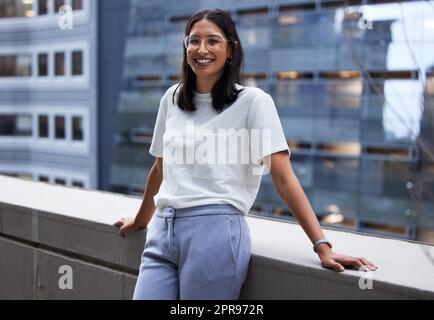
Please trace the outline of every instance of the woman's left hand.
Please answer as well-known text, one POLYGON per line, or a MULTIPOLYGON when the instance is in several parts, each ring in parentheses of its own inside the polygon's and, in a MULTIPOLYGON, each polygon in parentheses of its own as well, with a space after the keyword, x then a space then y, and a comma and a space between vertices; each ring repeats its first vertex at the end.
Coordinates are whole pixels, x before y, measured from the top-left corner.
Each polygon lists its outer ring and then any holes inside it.
POLYGON ((378 267, 366 259, 362 257, 361 258, 357 258, 350 256, 335 253, 330 250, 323 254, 319 254, 322 266, 326 268, 333 269, 334 271, 341 272, 345 270, 344 266, 354 267, 361 271, 375 271, 378 267))

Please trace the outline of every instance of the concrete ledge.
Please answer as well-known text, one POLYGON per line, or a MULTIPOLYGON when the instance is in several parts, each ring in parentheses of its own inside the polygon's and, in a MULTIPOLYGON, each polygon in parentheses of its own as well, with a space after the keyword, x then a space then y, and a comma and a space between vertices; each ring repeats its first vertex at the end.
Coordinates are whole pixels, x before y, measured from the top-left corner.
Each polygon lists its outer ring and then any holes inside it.
MULTIPOLYGON (((105 192, 84 190, 0 176, 0 251, 5 258, 0 260, 0 299, 131 299, 146 233, 142 230, 124 239, 118 236, 118 229, 111 224, 122 216, 134 216, 140 205, 140 199, 133 197, 105 192), (73 271, 73 290, 60 290, 58 283, 61 276, 59 269, 61 265, 69 265, 73 271)), ((252 247, 253 253, 248 278, 241 294, 242 299, 434 299, 434 263, 429 257, 434 257, 434 247, 401 240, 388 239, 348 232, 325 229, 326 236, 333 241, 337 252, 366 257, 378 265, 379 269, 373 273, 360 273, 356 270, 347 270, 343 273, 335 273, 320 266, 319 260, 313 252, 308 239, 298 224, 249 216, 248 221, 252 234, 252 247), (373 280, 373 289, 360 290, 359 281, 362 275, 373 280)))

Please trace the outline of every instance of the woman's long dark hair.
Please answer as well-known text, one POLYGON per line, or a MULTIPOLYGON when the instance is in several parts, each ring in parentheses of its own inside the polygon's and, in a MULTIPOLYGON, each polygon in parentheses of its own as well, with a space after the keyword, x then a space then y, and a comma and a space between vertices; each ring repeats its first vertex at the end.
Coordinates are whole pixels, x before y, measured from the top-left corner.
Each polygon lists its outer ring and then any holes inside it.
MULTIPOLYGON (((236 90, 235 83, 243 84, 241 81, 240 70, 243 64, 244 57, 240 39, 236 30, 234 21, 232 19, 229 12, 219 9, 208 9, 195 13, 188 21, 185 30, 185 36, 189 35, 192 28, 195 23, 203 19, 209 20, 217 25, 224 33, 227 39, 232 40, 227 43, 232 46, 232 63, 224 65, 224 71, 213 87, 211 92, 213 108, 219 112, 223 110, 225 106, 229 106, 238 98, 238 93, 243 90, 236 90), (235 45, 234 41, 238 42, 235 45)), ((193 99, 196 88, 196 75, 187 62, 187 51, 183 45, 183 62, 180 75, 181 82, 174 92, 172 99, 174 103, 176 91, 179 89, 179 93, 177 101, 179 108, 185 111, 196 111, 193 99)))

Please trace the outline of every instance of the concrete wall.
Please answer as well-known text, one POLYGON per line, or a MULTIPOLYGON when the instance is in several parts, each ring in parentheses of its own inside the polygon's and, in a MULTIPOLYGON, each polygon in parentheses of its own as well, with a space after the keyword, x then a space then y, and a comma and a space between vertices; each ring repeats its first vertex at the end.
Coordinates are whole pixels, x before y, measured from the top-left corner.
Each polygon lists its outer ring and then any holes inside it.
MULTIPOLYGON (((144 230, 124 238, 119 238, 117 228, 111 225, 120 217, 134 215, 140 204, 140 199, 128 196, 98 191, 89 191, 0 176, 0 299, 131 299, 146 234, 144 230), (64 283, 64 274, 59 272, 59 268, 66 265, 72 269, 72 289, 60 289, 59 282, 64 283)), ((355 270, 347 270, 343 273, 338 273, 322 268, 306 236, 298 224, 277 221, 250 216, 248 221, 252 234, 253 255, 247 281, 242 292, 242 298, 247 299, 434 299, 434 266, 429 257, 434 255, 434 247, 406 241, 382 238, 348 232, 324 229, 326 236, 333 241, 337 252, 366 257, 380 267, 376 272, 362 275, 373 279, 372 289, 361 290, 358 283, 362 274, 355 270)))

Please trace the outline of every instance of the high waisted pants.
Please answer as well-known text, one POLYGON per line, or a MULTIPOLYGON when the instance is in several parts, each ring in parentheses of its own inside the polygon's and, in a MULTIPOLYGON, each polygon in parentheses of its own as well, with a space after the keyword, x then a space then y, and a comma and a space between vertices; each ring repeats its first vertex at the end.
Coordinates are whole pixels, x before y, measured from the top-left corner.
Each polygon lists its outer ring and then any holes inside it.
POLYGON ((135 289, 133 299, 160 299, 164 300, 183 299, 238 299, 241 288, 246 278, 251 254, 251 245, 250 232, 244 214, 230 204, 214 204, 178 209, 171 207, 157 208, 155 213, 148 227, 144 250, 141 259, 140 270, 135 289))

